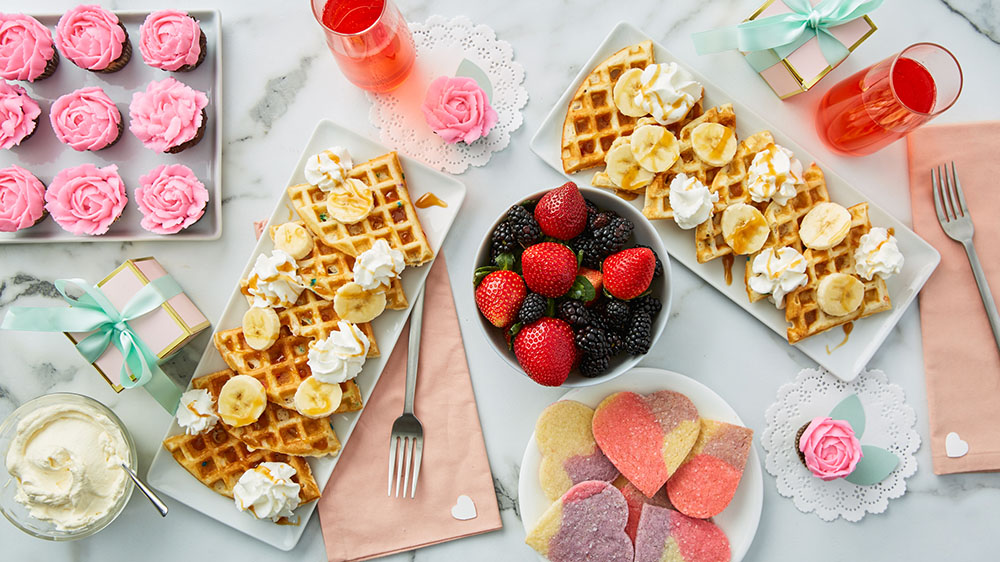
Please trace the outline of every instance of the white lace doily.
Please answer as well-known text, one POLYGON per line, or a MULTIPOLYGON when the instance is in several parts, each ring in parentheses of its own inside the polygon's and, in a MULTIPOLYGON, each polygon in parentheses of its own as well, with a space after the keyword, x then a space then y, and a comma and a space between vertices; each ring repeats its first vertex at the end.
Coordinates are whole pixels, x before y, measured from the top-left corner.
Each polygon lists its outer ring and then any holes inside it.
POLYGON ((369 115, 370 122, 380 130, 379 136, 382 142, 437 169, 456 174, 464 172, 468 167, 485 165, 494 153, 508 147, 511 133, 519 128, 523 121, 521 111, 528 99, 527 90, 523 87, 524 71, 521 65, 513 60, 513 49, 508 42, 497 39, 494 30, 485 25, 475 25, 464 16, 448 20, 441 16, 431 16, 426 23, 409 23, 416 49, 416 64, 409 78, 396 90, 383 94, 368 93, 372 105, 369 115), (490 101, 498 116, 498 122, 487 136, 469 144, 461 142, 449 145, 433 132, 427 124, 420 108, 430 82, 440 76, 454 76, 464 58, 470 60, 489 78, 490 88, 480 84, 487 91, 492 90, 490 101))
POLYGON ((767 426, 761 442, 766 452, 766 470, 776 478, 777 491, 783 496, 792 498, 796 508, 805 513, 814 512, 824 521, 832 521, 840 517, 856 523, 867 514, 884 512, 889 500, 902 496, 906 490, 906 480, 916 472, 917 462, 914 454, 920 444, 920 438, 914 427, 916 416, 912 408, 906 403, 902 387, 890 383, 882 371, 866 371, 850 383, 839 380, 824 370, 805 369, 790 383, 783 385, 778 391, 777 400, 765 413, 767 426), (874 445, 887 449, 898 457, 899 465, 885 480, 870 486, 856 485, 842 478, 831 481, 824 481, 814 476, 800 461, 794 441, 798 429, 814 417, 827 415, 842 399, 856 393, 865 409, 866 426, 860 440, 862 445, 874 445))

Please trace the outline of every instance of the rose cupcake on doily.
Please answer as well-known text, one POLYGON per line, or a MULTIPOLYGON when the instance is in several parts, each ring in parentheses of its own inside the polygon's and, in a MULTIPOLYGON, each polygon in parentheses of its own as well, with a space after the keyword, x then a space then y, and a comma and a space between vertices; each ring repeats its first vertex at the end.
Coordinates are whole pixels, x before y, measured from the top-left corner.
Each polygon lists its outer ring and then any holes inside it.
POLYGON ((60 171, 52 181, 45 195, 46 209, 63 229, 74 234, 101 235, 108 231, 112 223, 120 217, 127 203, 127 197, 124 183, 118 173, 115 164, 100 169, 89 163, 60 171))
POLYGON ((36 129, 37 120, 41 112, 38 104, 27 93, 23 87, 0 81, 0 149, 7 149, 21 144, 24 140, 33 135, 36 129))
POLYGON ((799 429, 795 441, 800 460, 815 476, 825 481, 846 477, 854 471, 863 454, 861 446, 850 423, 845 420, 835 420, 829 417, 816 417, 799 429))
POLYGON ((421 107, 427 122, 431 129, 447 143, 452 144, 461 141, 468 144, 486 136, 499 120, 495 110, 491 107, 486 93, 472 78, 443 76, 437 78, 429 85, 424 103, 421 107))
POLYGON ((141 25, 139 46, 144 62, 152 67, 168 71, 186 72, 196 69, 205 59, 207 48, 207 40, 197 21, 185 12, 174 10, 162 10, 150 13, 141 25))
POLYGON ((124 129, 121 113, 114 103, 100 87, 85 87, 60 97, 52 105, 50 111, 50 122, 58 140, 77 151, 96 151, 114 145, 120 138, 124 129))
POLYGON ((44 205, 45 188, 41 181, 28 171, 15 165, 0 170, 0 232, 15 232, 32 226, 44 217, 45 212, 44 205))
POLYGON ((157 152, 178 153, 198 143, 204 135, 207 119, 205 108, 208 104, 208 98, 205 93, 191 88, 171 77, 162 80, 151 82, 144 92, 135 92, 129 108, 130 116, 130 130, 146 147, 157 152))
POLYGON ((159 234, 174 234, 192 225, 202 217, 210 194, 203 184, 188 167, 178 164, 174 165, 161 165, 139 179, 140 186, 136 189, 135 196, 136 202, 143 215, 141 226, 151 232, 159 234))
POLYGON ((34 18, 23 14, 0 14, 0 78, 33 82, 47 78, 53 74, 59 63, 59 56, 54 47, 51 31, 34 18))
POLYGON ((61 53, 79 67, 98 73, 110 73, 119 71, 130 61, 132 49, 126 29, 115 14, 97 5, 79 5, 65 12, 56 25, 56 42, 61 53))

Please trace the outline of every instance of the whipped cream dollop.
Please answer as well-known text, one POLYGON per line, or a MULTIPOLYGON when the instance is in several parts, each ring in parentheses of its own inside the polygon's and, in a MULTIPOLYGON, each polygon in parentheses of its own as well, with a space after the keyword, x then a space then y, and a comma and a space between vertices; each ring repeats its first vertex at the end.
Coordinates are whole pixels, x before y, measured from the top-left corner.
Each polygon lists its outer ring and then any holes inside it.
POLYGON ((378 239, 370 249, 362 253, 357 259, 354 266, 354 280, 366 290, 371 291, 383 286, 388 287, 393 278, 398 278, 405 267, 403 252, 390 248, 389 244, 383 239, 378 239))
POLYGON ((785 247, 779 249, 771 248, 761 251, 753 260, 751 266, 752 275, 749 280, 749 287, 758 293, 765 294, 770 294, 773 301, 778 308, 784 308, 784 296, 799 287, 805 285, 808 279, 806 272, 806 262, 802 254, 793 248, 785 247))
POLYGON ((16 482, 17 488, 14 499, 25 507, 33 518, 52 523, 58 530, 69 531, 85 527, 109 514, 125 492, 127 477, 119 463, 130 458, 130 452, 124 436, 117 424, 105 414, 92 406, 66 403, 41 407, 21 420, 6 455, 6 469, 16 482))
POLYGON ((251 306, 262 308, 272 307, 276 308, 293 306, 304 288, 304 283, 299 275, 296 261, 284 251, 275 249, 269 255, 263 254, 259 255, 247 280, 246 286, 242 287, 242 292, 251 298, 251 306))
POLYGON ((287 463, 279 462, 264 462, 244 473, 233 488, 234 500, 239 511, 250 511, 257 519, 269 519, 276 521, 283 517, 293 517, 293 510, 300 504, 299 497, 300 486, 291 479, 296 473, 295 469, 287 463))
POLYGON ((310 156, 306 163, 304 173, 307 182, 318 187, 325 192, 330 192, 343 183, 347 178, 349 172, 353 167, 351 156, 346 148, 339 146, 334 146, 314 155, 310 156))
POLYGON ((697 178, 680 172, 671 180, 669 195, 669 201, 674 217, 675 222, 683 229, 693 229, 710 218, 714 205, 719 199, 718 193, 714 193, 697 178))
POLYGON ((215 426, 219 419, 215 411, 213 396, 205 389, 192 389, 182 394, 177 412, 177 422, 185 431, 189 435, 201 434, 215 426))
POLYGON ((651 114, 656 121, 662 125, 672 124, 681 120, 702 96, 703 89, 701 84, 694 80, 691 74, 674 63, 667 64, 655 64, 647 66, 640 75, 640 84, 634 100, 635 105, 651 114))
POLYGON ((359 374, 365 363, 370 346, 369 340, 362 330, 355 324, 345 321, 338 321, 338 330, 334 331, 325 339, 317 339, 310 342, 307 357, 307 361, 313 376, 323 383, 338 384, 354 378, 359 374))
POLYGON ((860 238, 859 246, 855 251, 856 270, 857 274, 867 280, 871 280, 877 274, 884 279, 900 272, 904 263, 904 257, 898 247, 896 238, 883 227, 874 227, 860 238))
POLYGON ((790 150, 775 144, 769 144, 766 148, 755 155, 748 170, 748 190, 752 200, 759 203, 772 200, 780 205, 784 205, 797 194, 796 185, 804 183, 803 168, 801 163, 790 150))

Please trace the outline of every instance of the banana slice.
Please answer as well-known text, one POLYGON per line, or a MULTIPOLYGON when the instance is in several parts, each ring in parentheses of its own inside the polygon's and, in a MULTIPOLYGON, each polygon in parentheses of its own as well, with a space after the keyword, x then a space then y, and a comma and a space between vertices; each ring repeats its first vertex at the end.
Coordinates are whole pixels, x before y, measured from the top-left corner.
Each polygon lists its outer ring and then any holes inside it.
POLYGON ((343 396, 343 392, 339 384, 332 384, 323 382, 312 376, 301 382, 295 393, 293 401, 295 410, 305 416, 313 419, 326 417, 333 413, 340 405, 343 396))
POLYGON ((641 167, 633 154, 629 142, 622 142, 609 150, 605 158, 606 166, 606 172, 612 182, 617 186, 626 191, 638 191, 651 183, 654 177, 653 173, 641 167))
POLYGON ((710 165, 716 167, 724 166, 733 159, 738 145, 734 129, 718 123, 705 122, 699 125, 691 132, 691 141, 693 150, 698 158, 710 165))
POLYGON ((344 183, 328 193, 327 198, 327 211, 333 219, 345 224, 353 224, 367 217, 374 207, 374 201, 371 189, 360 180, 353 178, 348 178, 344 183))
POLYGON ((841 205, 830 202, 822 202, 815 205, 802 220, 799 229, 800 238, 806 247, 817 250, 824 250, 832 248, 844 240, 850 230, 852 218, 850 212, 841 205))
POLYGON ((275 248, 284 251, 294 259, 298 260, 307 257, 313 249, 314 245, 313 237, 306 228, 299 224, 293 223, 286 223, 277 227, 274 231, 272 236, 275 248))
POLYGON ((817 290, 817 299, 820 309, 832 316, 844 316, 857 310, 861 305, 864 295, 864 284, 857 278, 852 275, 841 273, 831 273, 820 280, 817 290))
POLYGON ((264 386, 256 379, 247 375, 238 375, 229 379, 221 389, 217 405, 219 416, 225 423, 233 427, 239 427, 251 424, 257 420, 264 410, 267 401, 264 386))
POLYGON ((341 287, 337 291, 334 298, 334 309, 341 319, 357 324, 369 322, 381 314, 386 306, 386 296, 382 290, 374 291, 366 291, 362 286, 355 282, 350 282, 341 287))
POLYGON ((636 117, 641 117, 649 113, 637 105, 634 100, 639 91, 641 84, 640 78, 642 70, 637 68, 633 68, 622 73, 614 85, 612 94, 614 103, 620 112, 627 116, 636 117))
POLYGON ((633 156, 641 167, 649 172, 658 173, 666 171, 672 166, 679 156, 679 144, 675 136, 664 127, 657 125, 647 125, 636 128, 631 136, 630 145, 633 156))
POLYGON ((737 254, 743 255, 753 253, 761 249, 770 234, 770 230, 762 213, 753 206, 743 203, 736 203, 726 208, 721 219, 721 225, 725 241, 733 250, 737 254))
POLYGON ((278 339, 281 325, 277 313, 271 308, 251 307, 244 315, 242 321, 243 334, 248 345, 255 350, 265 350, 272 346, 278 339))

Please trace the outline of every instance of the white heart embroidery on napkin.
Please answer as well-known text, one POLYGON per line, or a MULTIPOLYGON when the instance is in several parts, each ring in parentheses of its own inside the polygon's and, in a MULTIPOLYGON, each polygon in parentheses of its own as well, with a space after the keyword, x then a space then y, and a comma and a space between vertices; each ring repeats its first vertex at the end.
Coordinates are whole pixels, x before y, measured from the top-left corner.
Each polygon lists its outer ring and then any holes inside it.
POLYGON ((476 507, 472 499, 466 495, 460 495, 457 499, 456 504, 451 509, 451 515, 458 520, 467 520, 474 519, 477 515, 476 507))
POLYGON ((956 432, 949 432, 946 437, 946 453, 949 458, 958 458, 967 454, 969 450, 969 445, 966 441, 962 440, 956 432))

